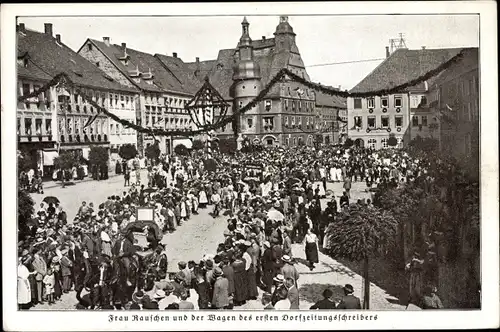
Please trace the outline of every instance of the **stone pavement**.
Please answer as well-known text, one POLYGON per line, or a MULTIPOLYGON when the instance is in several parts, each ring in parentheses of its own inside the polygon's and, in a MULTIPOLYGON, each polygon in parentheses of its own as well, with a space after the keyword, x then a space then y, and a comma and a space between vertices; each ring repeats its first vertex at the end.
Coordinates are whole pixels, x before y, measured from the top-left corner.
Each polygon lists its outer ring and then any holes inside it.
MULTIPOLYGON (((223 241, 223 230, 227 228, 226 217, 212 218, 209 214, 213 208, 209 206, 179 227, 176 232, 164 236, 162 243, 166 244, 166 249, 169 260, 169 271, 176 271, 178 261, 199 260, 206 253, 213 253, 219 242, 223 241)), ((315 302, 321 299, 321 293, 327 287, 334 291, 335 297, 340 298, 342 294, 341 287, 348 283, 354 286, 356 297, 363 298, 363 278, 359 275, 334 259, 320 252, 319 257, 320 262, 312 272, 306 265, 304 248, 302 244, 293 244, 292 252, 297 261, 296 266, 300 274, 299 282, 300 304, 300 309, 307 309, 315 302)), ((59 197, 71 220, 82 200, 93 201, 94 205, 104 201, 109 195, 120 194, 123 188, 123 177, 117 177, 102 181, 92 181, 65 188, 55 188, 36 198, 38 202, 46 195, 53 195, 59 197)), ((371 283, 370 292, 370 310, 405 310, 405 306, 398 304, 398 300, 390 295, 386 291, 375 284, 371 283)), ((37 306, 31 310, 49 310, 74 309, 77 302, 74 291, 63 295, 62 300, 51 306, 46 304, 37 306)), ((353 183, 351 191, 351 201, 361 198, 370 198, 370 194, 366 190, 364 183, 353 183)), ((262 309, 261 298, 263 292, 259 289, 259 300, 249 300, 245 305, 234 308, 238 310, 249 310, 262 309)), ((342 183, 328 183, 327 189, 333 190, 338 201, 342 193, 342 183)), ((196 305, 197 297, 196 293, 192 291, 191 301, 196 305)), ((325 208, 330 196, 323 200, 322 207, 325 208)), ((419 308, 411 306, 406 310, 418 310, 419 308)), ((146 179, 144 174, 142 179, 146 179)))

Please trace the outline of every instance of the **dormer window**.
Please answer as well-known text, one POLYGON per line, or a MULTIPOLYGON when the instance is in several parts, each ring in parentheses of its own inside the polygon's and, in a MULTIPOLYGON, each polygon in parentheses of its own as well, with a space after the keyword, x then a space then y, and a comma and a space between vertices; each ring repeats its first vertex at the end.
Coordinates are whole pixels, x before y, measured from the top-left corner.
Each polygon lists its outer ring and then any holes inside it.
POLYGON ((88 51, 92 51, 93 50, 93 46, 90 42, 89 44, 87 44, 88 51))
POLYGON ((26 68, 28 67, 28 59, 29 58, 25 57, 23 59, 23 67, 26 68))

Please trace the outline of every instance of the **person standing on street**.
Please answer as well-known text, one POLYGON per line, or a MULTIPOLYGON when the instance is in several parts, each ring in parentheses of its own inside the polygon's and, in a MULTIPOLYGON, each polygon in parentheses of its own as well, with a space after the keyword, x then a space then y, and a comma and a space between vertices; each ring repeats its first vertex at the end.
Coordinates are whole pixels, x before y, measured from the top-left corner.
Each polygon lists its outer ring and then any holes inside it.
POLYGON ((337 309, 350 309, 348 310, 357 309, 361 309, 361 304, 360 299, 356 297, 353 295, 354 291, 354 289, 352 285, 348 284, 346 284, 343 289, 345 295, 337 307, 337 309))
POLYGON ((348 176, 344 178, 344 183, 343 187, 346 193, 348 198, 350 198, 350 192, 352 184, 351 176, 348 176))
POLYGON ((125 168, 124 171, 124 187, 130 186, 130 170, 127 168, 125 168))
POLYGON ((336 309, 335 303, 331 299, 333 295, 333 292, 329 289, 325 289, 323 292, 323 299, 317 302, 312 306, 311 305, 310 309, 336 309))

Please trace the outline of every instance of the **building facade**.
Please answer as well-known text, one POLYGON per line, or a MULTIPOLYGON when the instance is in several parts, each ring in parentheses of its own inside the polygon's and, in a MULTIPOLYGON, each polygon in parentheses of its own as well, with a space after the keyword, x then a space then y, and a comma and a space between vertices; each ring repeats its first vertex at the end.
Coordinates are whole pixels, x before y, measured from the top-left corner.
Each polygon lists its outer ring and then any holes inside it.
MULTIPOLYGON (((176 61, 169 58, 178 58, 175 52, 172 57, 158 55, 154 55, 138 51, 127 47, 126 42, 119 45, 111 44, 109 37, 104 37, 102 41, 89 39, 83 44, 78 53, 93 63, 120 83, 138 89, 138 94, 134 96, 135 104, 134 123, 146 127, 164 129, 175 129, 188 131, 194 129, 191 117, 184 107, 194 95, 193 90, 196 86, 180 74, 186 70, 182 67, 174 70, 169 69, 170 62, 182 64, 182 60, 176 61)), ((192 142, 190 138, 185 136, 173 137, 163 137, 155 137, 160 143, 160 150, 164 153, 171 154, 176 145, 181 144, 191 147, 192 142)), ((150 145, 154 143, 154 137, 148 134, 136 133, 136 140, 139 153, 144 155, 144 150, 150 145)), ((196 80, 194 84, 200 84, 196 80)))
POLYGON ((62 41, 60 35, 54 36, 52 24, 46 22, 44 33, 28 30, 22 23, 18 27, 18 62, 20 95, 24 95, 41 85, 45 81, 61 73, 65 73, 73 83, 74 87, 59 85, 51 88, 44 94, 28 102, 18 104, 18 131, 20 135, 20 148, 23 149, 25 136, 36 136, 38 142, 54 142, 42 146, 38 149, 38 164, 44 168, 48 177, 53 163, 53 159, 62 151, 74 151, 86 160, 92 146, 102 146, 110 150, 110 128, 109 119, 106 115, 101 114, 79 94, 85 94, 100 106, 109 107, 110 96, 120 95, 132 97, 136 89, 123 86, 65 45, 62 41), (39 76, 30 78, 30 72, 39 76), (27 119, 32 116, 34 120, 27 119))
MULTIPOLYGON (((296 44, 296 36, 290 24, 287 16, 281 16, 273 38, 262 37, 258 40, 252 40, 250 36, 250 25, 245 17, 242 23, 242 32, 239 43, 235 49, 228 49, 220 50, 216 60, 196 62, 187 64, 195 77, 200 77, 200 71, 207 74, 211 83, 231 106, 228 115, 243 107, 256 97, 268 83, 282 68, 286 68, 306 80, 310 80, 305 67, 299 50, 296 44)), ((318 135, 324 137, 324 141, 328 138, 331 142, 335 141, 333 135, 323 131, 325 121, 336 121, 336 115, 330 114, 330 108, 335 112, 336 105, 332 99, 327 100, 327 105, 321 104, 323 109, 316 111, 316 92, 299 83, 289 80, 283 80, 274 86, 260 103, 238 118, 237 129, 240 136, 267 146, 288 146, 313 145, 316 141, 318 135)), ((218 138, 234 138, 234 131, 231 123, 217 131, 218 138)))
POLYGON ((475 179, 479 179, 480 161, 479 145, 480 139, 479 127, 480 115, 480 90, 479 67, 479 52, 477 48, 470 48, 465 50, 463 59, 442 73, 432 84, 429 95, 432 113, 439 114, 439 136, 440 152, 447 154, 451 154, 466 171, 475 179))
MULTIPOLYGON (((419 85, 410 87, 401 93, 391 95, 366 98, 348 98, 347 102, 348 118, 347 128, 349 138, 358 146, 363 146, 378 149, 388 148, 389 136, 394 135, 398 143, 397 147, 402 147, 417 137, 430 137, 437 134, 436 122, 432 113, 427 104, 427 95, 429 91, 429 82, 425 82, 419 85)), ((415 79, 428 71, 437 67, 459 53, 462 49, 433 49, 409 50, 402 47, 391 54, 387 54, 387 58, 357 85, 350 92, 366 92, 387 89, 415 79)))

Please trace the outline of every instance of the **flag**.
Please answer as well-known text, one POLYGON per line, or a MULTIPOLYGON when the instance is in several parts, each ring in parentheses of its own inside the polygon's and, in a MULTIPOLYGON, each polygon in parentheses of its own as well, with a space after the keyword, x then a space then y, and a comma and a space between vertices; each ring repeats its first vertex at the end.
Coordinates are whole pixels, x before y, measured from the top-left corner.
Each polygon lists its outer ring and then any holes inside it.
POLYGON ((299 88, 297 88, 293 91, 296 91, 299 95, 303 95, 304 94, 304 90, 302 90, 302 89, 298 87, 299 88))

